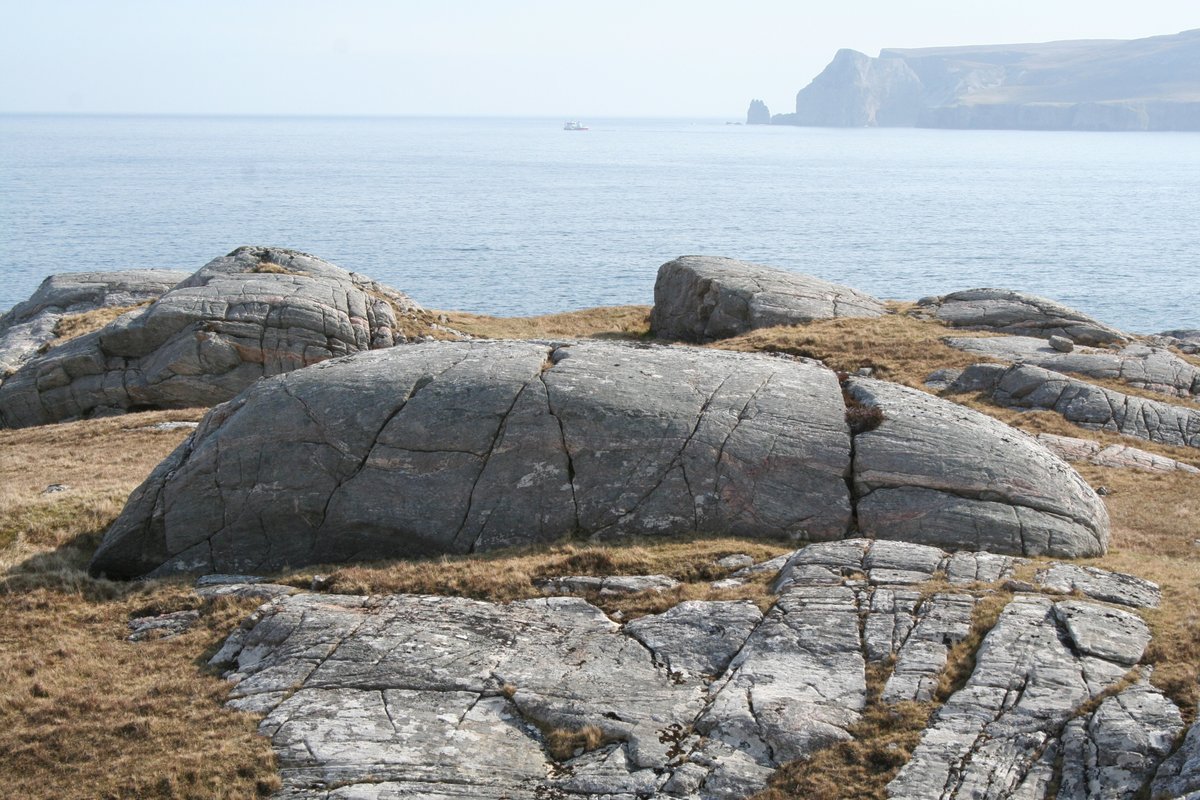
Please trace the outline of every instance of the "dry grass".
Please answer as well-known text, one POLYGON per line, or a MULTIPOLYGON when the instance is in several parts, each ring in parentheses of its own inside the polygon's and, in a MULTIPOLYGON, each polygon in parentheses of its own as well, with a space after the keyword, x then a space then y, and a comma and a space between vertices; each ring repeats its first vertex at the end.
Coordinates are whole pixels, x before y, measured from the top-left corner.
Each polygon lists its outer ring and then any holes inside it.
POLYGON ((598 748, 605 743, 604 736, 600 728, 594 725, 589 725, 577 730, 572 730, 557 728, 544 732, 544 740, 548 754, 557 761, 564 761, 581 754, 598 748))
POLYGON ((126 587, 124 598, 93 603, 76 594, 43 590, 0 596, 0 725, 0 779, 9 797, 102 798, 245 798, 266 794, 280 786, 268 741, 257 735, 255 719, 223 708, 229 685, 199 665, 249 607, 227 604, 209 610, 193 630, 176 638, 135 644, 125 641, 127 619, 157 606, 181 604, 181 589, 167 586, 136 591, 126 587))
POLYGON ((125 313, 150 305, 153 301, 148 300, 140 303, 125 306, 103 307, 91 311, 74 314, 64 315, 56 325, 54 331, 56 338, 49 346, 55 346, 82 335, 96 331, 101 329, 125 313))
POLYGON ((860 368, 871 368, 875 377, 922 389, 924 380, 932 371, 943 368, 961 368, 990 360, 949 347, 941 339, 955 333, 939 322, 921 319, 902 313, 893 313, 877 318, 834 319, 814 322, 803 326, 785 326, 762 329, 714 343, 712 347, 736 351, 777 352, 821 360, 834 370, 852 374, 860 368))
POLYGON ((434 313, 446 317, 445 324, 454 329, 479 337, 498 339, 561 339, 594 338, 637 339, 649 335, 649 306, 616 306, 529 317, 497 317, 452 311, 434 313))
POLYGON ((301 274, 301 273, 270 261, 261 261, 249 272, 263 274, 301 274))

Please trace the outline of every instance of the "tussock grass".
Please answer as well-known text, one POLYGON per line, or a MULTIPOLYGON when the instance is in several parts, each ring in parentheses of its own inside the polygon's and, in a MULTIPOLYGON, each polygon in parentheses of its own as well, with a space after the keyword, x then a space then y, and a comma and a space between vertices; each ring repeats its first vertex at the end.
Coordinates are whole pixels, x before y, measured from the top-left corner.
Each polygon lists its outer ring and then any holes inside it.
POLYGON ((290 274, 288 275, 303 274, 279 264, 269 261, 264 260, 259 262, 250 272, 260 274, 290 274))
POLYGON ((607 338, 616 339, 637 339, 649 335, 649 306, 615 306, 529 317, 498 317, 454 311, 432 312, 446 317, 445 325, 474 336, 497 339, 607 338))
POLYGON ((103 307, 86 312, 65 315, 59 320, 54 329, 56 339, 49 344, 53 347, 69 340, 101 329, 125 313, 150 305, 154 301, 148 300, 136 304, 123 306, 103 307))

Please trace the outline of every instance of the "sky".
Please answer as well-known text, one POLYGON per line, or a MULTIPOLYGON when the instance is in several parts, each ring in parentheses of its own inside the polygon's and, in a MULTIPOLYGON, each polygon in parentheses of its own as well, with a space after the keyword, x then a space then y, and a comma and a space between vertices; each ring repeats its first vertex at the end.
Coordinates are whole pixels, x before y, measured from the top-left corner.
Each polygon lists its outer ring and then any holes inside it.
POLYGON ((977 0, 847 0, 817 3, 800 0, 640 0, 508 0, 329 0, 0 0, 0 112, 220 114, 544 116, 569 118, 632 117, 742 118, 751 97, 763 98, 774 112, 793 110, 795 96, 843 46, 875 55, 881 48, 1029 42, 1089 38, 1138 38, 1200 27, 1200 9, 1195 0, 1008 0, 1002 3, 977 0))

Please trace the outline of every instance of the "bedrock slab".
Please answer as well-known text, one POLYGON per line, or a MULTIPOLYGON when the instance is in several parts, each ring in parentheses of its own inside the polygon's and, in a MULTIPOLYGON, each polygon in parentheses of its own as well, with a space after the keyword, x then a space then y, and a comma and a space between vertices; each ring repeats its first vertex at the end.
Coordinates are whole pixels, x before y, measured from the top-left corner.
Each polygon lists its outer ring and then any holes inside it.
POLYGON ((1064 460, 1088 462, 1099 466, 1135 469, 1143 471, 1163 473, 1180 472, 1200 475, 1200 468, 1180 461, 1126 445, 1104 445, 1098 441, 1039 432, 1036 437, 1041 444, 1064 460))
POLYGON ((527 342, 443 342, 365 353, 263 381, 211 412, 199 428, 137 489, 95 555, 92 570, 119 577, 184 571, 258 572, 290 565, 479 551, 579 537, 603 540, 635 535, 718 534, 801 541, 829 541, 853 535, 855 505, 860 528, 880 537, 1020 554, 1093 555, 1103 552, 1108 522, 1097 496, 1066 465, 1013 429, 935 397, 877 382, 855 382, 854 393, 883 407, 886 419, 878 429, 855 437, 854 457, 841 386, 835 373, 815 363, 786 358, 685 348, 590 342, 562 345, 527 342))
POLYGON ((422 310, 400 293, 307 254, 276 248, 244 247, 215 260, 170 289, 147 308, 121 317, 97 332, 81 336, 28 361, 0 386, 0 427, 22 427, 137 409, 210 406, 229 399, 261 377, 284 373, 337 356, 392 345, 405 339, 399 328, 422 310))
POLYGON ((1164 348, 1138 343, 1130 344, 1118 351, 1103 348, 1077 347, 1069 352, 1059 352, 1043 339, 1023 336, 1000 336, 996 337, 950 337, 945 340, 948 345, 975 355, 986 356, 1006 361, 1030 364, 1057 372, 1120 381, 1136 388, 1190 399, 1200 395, 1200 368, 1164 348))
POLYGON ((1076 310, 1049 299, 1028 293, 996 288, 979 288, 955 292, 937 297, 924 298, 918 301, 918 310, 951 326, 986 330, 1015 335, 1048 338, 1052 335, 1063 336, 1078 344, 1103 345, 1128 341, 1128 336, 1076 310))
POLYGON ((988 416, 910 388, 871 379, 850 378, 847 391, 858 403, 883 409, 882 423, 855 436, 853 480, 859 531, 866 537, 924 543, 939 547, 1017 554, 1073 557, 1102 554, 1107 547, 1108 516, 1101 500, 1074 470, 1027 435, 988 416))
POLYGON ((659 337, 692 341, 707 341, 733 336, 753 329, 781 325, 790 325, 838 317, 879 317, 886 310, 880 301, 859 291, 810 276, 728 258, 704 256, 683 256, 660 266, 656 282, 650 322, 652 331, 659 337))
POLYGON ((105 308, 117 308, 131 306, 155 299, 189 276, 187 272, 161 269, 141 269, 120 271, 65 273, 48 276, 32 295, 0 316, 0 382, 5 379, 57 338, 57 327, 64 317, 105 308))
POLYGON ((1182 406, 1118 392, 1036 366, 1018 364, 1010 367, 996 364, 979 364, 968 367, 950 388, 950 392, 983 392, 1001 406, 1019 409, 1055 411, 1071 422, 1085 428, 1110 431, 1166 445, 1200 447, 1200 408, 1182 406))

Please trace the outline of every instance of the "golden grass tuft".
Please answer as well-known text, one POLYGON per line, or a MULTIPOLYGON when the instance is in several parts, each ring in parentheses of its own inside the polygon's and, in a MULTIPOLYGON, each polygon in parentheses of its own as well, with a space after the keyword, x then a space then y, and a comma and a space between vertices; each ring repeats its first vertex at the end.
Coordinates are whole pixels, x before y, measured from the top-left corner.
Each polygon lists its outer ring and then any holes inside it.
POLYGON ((55 338, 49 346, 56 346, 77 337, 100 330, 125 313, 150 305, 154 301, 148 300, 137 304, 123 306, 103 307, 86 312, 65 315, 59 320, 54 329, 55 338))
POLYGON ((588 725, 576 730, 556 728, 543 733, 547 753, 556 761, 565 761, 577 755, 597 749, 606 742, 602 730, 594 725, 588 725))
POLYGON ((299 274, 303 274, 284 266, 270 261, 263 260, 259 262, 250 272, 258 274, 288 274, 292 275, 299 274))
POLYGON ((528 317, 498 317, 454 311, 432 312, 446 317, 448 326, 473 336, 496 339, 602 338, 621 339, 638 339, 649 335, 649 306, 615 306, 528 317))

